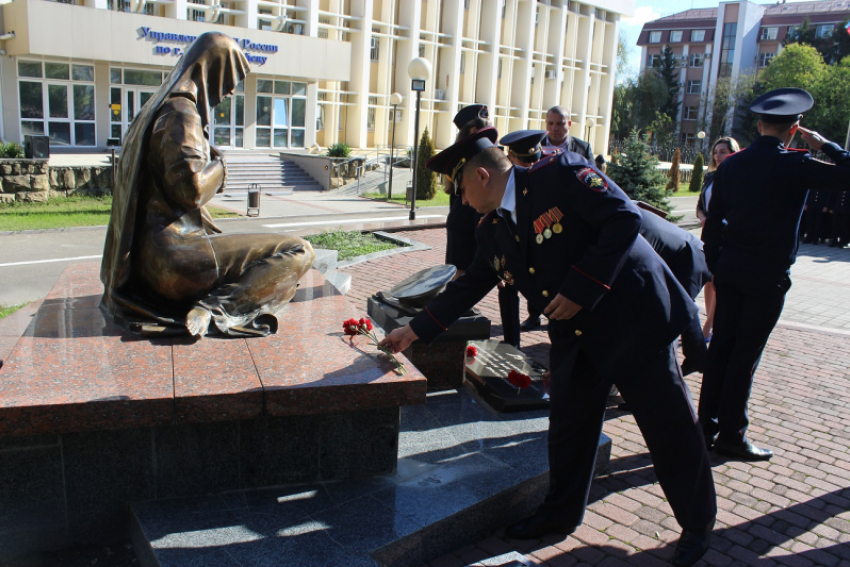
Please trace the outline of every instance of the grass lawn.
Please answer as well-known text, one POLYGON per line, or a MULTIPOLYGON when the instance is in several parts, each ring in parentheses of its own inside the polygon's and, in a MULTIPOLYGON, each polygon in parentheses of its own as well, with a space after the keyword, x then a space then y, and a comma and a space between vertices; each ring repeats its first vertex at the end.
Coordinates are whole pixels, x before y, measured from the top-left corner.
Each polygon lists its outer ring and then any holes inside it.
POLYGON ((363 255, 378 251, 391 249, 398 247, 394 243, 379 239, 370 233, 334 231, 303 237, 317 248, 339 251, 339 260, 347 260, 363 255))
MULTIPOLYGON (((57 229, 86 226, 103 226, 108 224, 112 205, 111 195, 98 198, 92 197, 54 197, 47 203, 26 203, 18 202, 0 205, 0 231, 13 231, 47 229, 57 229)), ((207 207, 214 218, 241 216, 231 211, 214 207, 207 207)))
MULTIPOLYGON (((446 192, 439 188, 434 198, 430 200, 417 200, 416 205, 418 207, 449 206, 449 195, 445 193, 446 192)), ((398 194, 394 194, 391 202, 402 204, 408 204, 410 201, 406 201, 403 189, 402 192, 398 194)), ((375 200, 388 201, 386 194, 376 193, 364 194, 364 197, 375 200)))
POLYGON ((28 304, 26 303, 22 303, 17 305, 5 306, 0 306, 0 320, 12 314, 21 308, 28 304))

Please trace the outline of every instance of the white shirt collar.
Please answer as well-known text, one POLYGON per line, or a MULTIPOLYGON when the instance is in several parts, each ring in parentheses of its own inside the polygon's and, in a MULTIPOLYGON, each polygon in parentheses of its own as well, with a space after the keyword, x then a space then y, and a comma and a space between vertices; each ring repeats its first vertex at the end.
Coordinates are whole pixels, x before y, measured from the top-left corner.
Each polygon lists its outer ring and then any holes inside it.
POLYGON ((517 224, 516 203, 516 195, 514 170, 512 167, 506 185, 504 194, 499 209, 501 210, 510 212, 511 218, 514 224, 517 224))

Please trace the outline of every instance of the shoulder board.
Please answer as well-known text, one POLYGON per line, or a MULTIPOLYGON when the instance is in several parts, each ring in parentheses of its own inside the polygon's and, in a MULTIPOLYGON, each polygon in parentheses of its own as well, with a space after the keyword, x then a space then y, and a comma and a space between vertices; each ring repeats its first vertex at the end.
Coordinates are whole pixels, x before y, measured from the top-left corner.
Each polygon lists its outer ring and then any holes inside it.
POLYGON ((560 152, 554 153, 552 155, 545 157, 534 164, 529 168, 529 171, 536 171, 542 168, 555 162, 560 152))
POLYGON ((484 215, 479 221, 477 226, 479 227, 493 214, 492 210, 491 212, 484 215))

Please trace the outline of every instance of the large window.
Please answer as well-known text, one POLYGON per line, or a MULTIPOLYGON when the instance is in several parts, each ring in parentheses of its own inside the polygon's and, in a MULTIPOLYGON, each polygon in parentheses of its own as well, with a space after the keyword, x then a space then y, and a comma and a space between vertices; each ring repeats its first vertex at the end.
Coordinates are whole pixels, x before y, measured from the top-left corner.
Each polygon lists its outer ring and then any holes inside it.
POLYGON ((687 84, 687 89, 686 94, 700 94, 701 90, 701 80, 690 80, 687 84))
POLYGON ((682 40, 683 35, 683 31, 679 30, 680 31, 671 31, 670 34, 669 41, 672 42, 681 42, 682 40))
POLYGON ((720 56, 719 77, 731 77, 736 45, 737 23, 726 23, 724 25, 720 56))
POLYGON ((649 33, 649 43, 660 43, 661 41, 661 32, 659 31, 654 31, 649 33))
POLYGON ((778 27, 761 27, 760 40, 776 40, 778 36, 778 27))
POLYGON ((691 30, 691 42, 703 42, 705 39, 705 30, 691 30))
POLYGON ((683 109, 683 120, 696 120, 698 116, 698 107, 692 106, 688 106, 683 109))
POLYGON ((692 53, 690 56, 690 67, 704 67, 704 53, 692 53))
POLYGON ((371 132, 375 131, 376 117, 376 113, 378 101, 377 97, 370 96, 368 99, 367 118, 367 131, 371 132))
POLYGON ((21 135, 48 135, 52 146, 96 146, 94 68, 90 65, 33 61, 19 61, 18 65, 21 135))
POLYGON ((256 147, 303 148, 305 143, 305 136, 307 92, 306 83, 258 79, 257 84, 256 135, 256 147))
POLYGON ((646 64, 647 68, 660 67, 662 60, 661 54, 647 54, 647 59, 646 64))
POLYGON ((832 36, 835 26, 834 24, 821 24, 816 27, 816 38, 828 38, 832 36))

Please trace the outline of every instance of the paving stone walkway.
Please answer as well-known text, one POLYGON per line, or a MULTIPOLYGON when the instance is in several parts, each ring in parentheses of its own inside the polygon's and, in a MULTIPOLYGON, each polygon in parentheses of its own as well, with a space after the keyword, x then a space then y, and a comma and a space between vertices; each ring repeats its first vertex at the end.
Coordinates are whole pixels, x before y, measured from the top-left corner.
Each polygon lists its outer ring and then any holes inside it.
MULTIPOLYGON (((804 246, 797 266, 792 271, 793 286, 783 319, 772 335, 755 378, 750 405, 752 442, 775 450, 775 457, 768 463, 739 463, 713 455, 713 468, 718 496, 718 520, 707 556, 698 565, 723 567, 788 565, 795 566, 850 567, 850 334, 840 329, 848 329, 850 290, 850 251, 804 246), (810 309, 827 306, 817 318, 810 309)), ((482 540, 433 561, 425 567, 463 567, 511 552, 519 552, 527 564, 555 567, 587 566, 616 567, 629 565, 647 567, 668 565, 680 530, 656 480, 644 440, 630 414, 609 409, 603 431, 613 439, 610 475, 594 482, 584 523, 572 536, 529 541, 508 540, 501 530, 482 540)), ((413 272, 444 262, 445 231, 441 228, 398 233, 433 246, 432 250, 393 255, 344 268, 354 277, 349 299, 366 314, 365 299, 377 289, 386 289, 413 272)), ((548 361, 548 341, 544 332, 523 333, 523 350, 545 365, 548 361)), ((495 291, 478 305, 492 321, 494 338, 502 333, 495 291)), ((702 375, 694 374, 687 380, 697 403, 702 375)))

